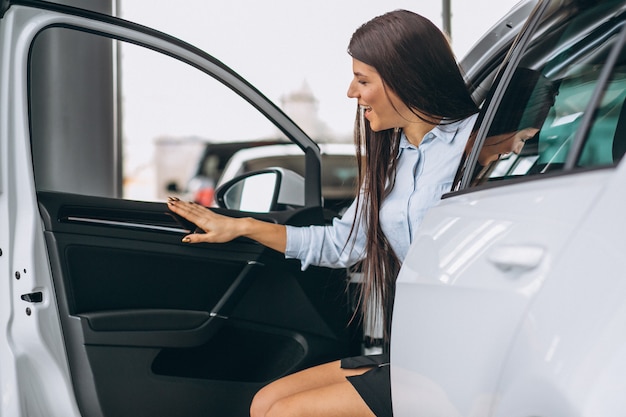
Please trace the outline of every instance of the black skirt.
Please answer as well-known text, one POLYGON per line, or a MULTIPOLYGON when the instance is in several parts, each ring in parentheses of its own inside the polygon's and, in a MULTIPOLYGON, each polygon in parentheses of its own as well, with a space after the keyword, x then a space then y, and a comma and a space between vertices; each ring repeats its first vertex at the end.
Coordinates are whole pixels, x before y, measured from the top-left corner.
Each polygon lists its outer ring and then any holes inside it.
POLYGON ((354 387, 361 397, 372 411, 378 417, 393 417, 391 397, 391 391, 389 357, 388 353, 378 355, 366 355, 341 359, 341 368, 346 369, 354 369, 362 367, 374 367, 361 375, 347 377, 347 379, 354 387))

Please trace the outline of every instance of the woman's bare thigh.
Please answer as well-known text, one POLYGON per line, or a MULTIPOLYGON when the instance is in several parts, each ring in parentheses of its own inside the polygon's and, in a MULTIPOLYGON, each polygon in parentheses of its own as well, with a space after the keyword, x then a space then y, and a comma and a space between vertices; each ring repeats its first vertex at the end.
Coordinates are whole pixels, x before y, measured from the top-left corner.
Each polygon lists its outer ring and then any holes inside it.
MULTIPOLYGON (((303 398, 315 398, 314 390, 320 389, 333 386, 342 387, 342 390, 351 389, 357 397, 358 394, 346 379, 346 376, 361 375, 372 367, 365 367, 353 369, 345 369, 341 368, 340 361, 333 361, 297 372, 279 379, 262 388, 254 397, 251 408, 251 416, 255 417, 260 416, 265 416, 267 411, 277 402, 288 397, 293 397, 297 394, 308 392, 303 398), (348 385, 340 385, 344 383, 348 385)), ((325 389, 318 392, 328 392, 325 389)))
POLYGON ((292 395, 281 398, 271 405, 264 417, 376 417, 349 381, 345 379, 340 382, 311 389, 298 392, 292 395))

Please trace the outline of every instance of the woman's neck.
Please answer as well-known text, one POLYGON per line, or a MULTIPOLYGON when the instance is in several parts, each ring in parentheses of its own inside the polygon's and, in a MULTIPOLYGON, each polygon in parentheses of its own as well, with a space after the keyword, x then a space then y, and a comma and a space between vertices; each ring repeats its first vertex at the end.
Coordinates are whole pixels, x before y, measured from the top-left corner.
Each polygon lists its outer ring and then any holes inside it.
POLYGON ((410 143, 416 147, 420 145, 425 135, 433 129, 438 123, 430 123, 423 120, 419 119, 419 121, 412 122, 403 127, 403 131, 407 139, 410 143))

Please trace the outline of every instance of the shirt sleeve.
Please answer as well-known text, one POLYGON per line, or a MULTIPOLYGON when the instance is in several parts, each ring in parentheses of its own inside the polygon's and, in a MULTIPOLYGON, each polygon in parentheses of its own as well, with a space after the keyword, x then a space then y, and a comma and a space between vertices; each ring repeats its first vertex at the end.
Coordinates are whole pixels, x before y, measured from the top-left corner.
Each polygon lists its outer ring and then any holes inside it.
POLYGON ((356 210, 356 198, 341 218, 335 218, 330 226, 313 226, 303 227, 287 226, 286 258, 301 259, 301 267, 303 271, 310 265, 322 266, 335 268, 348 267, 353 265, 364 257, 365 249, 365 229, 361 221, 350 235, 355 216, 356 210))

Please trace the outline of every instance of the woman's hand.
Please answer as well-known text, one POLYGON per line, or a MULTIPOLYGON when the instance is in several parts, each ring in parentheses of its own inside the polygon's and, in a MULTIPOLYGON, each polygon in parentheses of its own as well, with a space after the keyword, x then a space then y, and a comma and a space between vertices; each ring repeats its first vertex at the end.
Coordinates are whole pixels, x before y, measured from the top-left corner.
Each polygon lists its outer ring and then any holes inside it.
POLYGON ((202 242, 215 243, 222 243, 230 241, 243 235, 240 225, 243 219, 234 218, 217 214, 205 207, 195 203, 190 202, 186 202, 174 197, 169 197, 167 203, 170 210, 190 221, 204 231, 204 233, 194 233, 183 237, 182 241, 186 243, 198 243, 202 242))
POLYGON ((186 202, 170 196, 167 203, 170 210, 180 216, 190 221, 204 231, 204 233, 195 233, 184 236, 182 241, 186 243, 198 243, 202 242, 213 243, 225 243, 239 237, 246 237, 254 240, 274 250, 284 253, 286 246, 286 230, 285 226, 249 218, 235 218, 218 214, 207 208, 196 203, 186 202))

